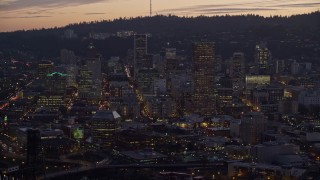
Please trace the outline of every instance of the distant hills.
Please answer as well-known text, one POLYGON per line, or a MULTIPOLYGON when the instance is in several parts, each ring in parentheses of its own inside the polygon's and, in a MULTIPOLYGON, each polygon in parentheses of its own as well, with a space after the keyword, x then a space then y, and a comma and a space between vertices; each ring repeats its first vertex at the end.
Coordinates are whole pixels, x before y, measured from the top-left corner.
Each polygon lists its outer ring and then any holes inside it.
POLYGON ((104 57, 115 56, 125 56, 128 49, 133 48, 133 39, 113 36, 104 40, 95 40, 87 38, 90 32, 114 34, 119 31, 133 31, 139 33, 149 33, 153 36, 149 39, 149 48, 150 52, 156 53, 161 51, 162 47, 172 46, 182 50, 188 50, 192 41, 208 40, 216 42, 217 49, 217 53, 226 58, 234 51, 241 51, 245 52, 250 60, 254 45, 258 42, 263 41, 267 42, 272 52, 274 57, 281 58, 308 59, 315 62, 319 56, 320 28, 320 11, 312 13, 287 17, 276 16, 270 17, 264 17, 255 15, 221 16, 208 17, 204 16, 192 17, 162 16, 127 18, 123 18, 107 21, 86 22, 77 24, 71 24, 65 27, 4 33, 0 33, 0 50, 3 56, 18 56, 26 58, 32 55, 35 59, 59 57, 60 49, 66 48, 75 51, 77 55, 83 55, 85 49, 89 42, 93 42, 104 57), (78 38, 74 39, 66 39, 62 37, 66 29, 71 29, 77 34, 78 38))

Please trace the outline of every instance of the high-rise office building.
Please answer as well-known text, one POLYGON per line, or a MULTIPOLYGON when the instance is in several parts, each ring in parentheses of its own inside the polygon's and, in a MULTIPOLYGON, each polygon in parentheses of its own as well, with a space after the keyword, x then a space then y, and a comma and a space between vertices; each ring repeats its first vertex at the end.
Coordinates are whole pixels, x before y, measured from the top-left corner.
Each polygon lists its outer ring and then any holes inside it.
POLYGON ((123 66, 120 62, 120 57, 110 57, 110 59, 108 61, 106 69, 108 75, 110 75, 121 74, 124 70, 123 71, 123 66))
POLYGON ((231 63, 230 72, 230 76, 233 80, 233 89, 235 90, 239 90, 244 88, 245 72, 245 60, 244 53, 240 52, 235 52, 233 55, 231 63))
POLYGON ((213 116, 216 112, 214 92, 214 88, 215 58, 215 47, 214 43, 210 42, 199 42, 197 43, 193 43, 193 63, 194 93, 194 97, 193 99, 194 103, 195 113, 205 116, 213 116))
POLYGON ((69 65, 71 66, 67 66, 66 69, 66 73, 68 74, 67 79, 67 87, 73 86, 74 87, 78 86, 77 85, 77 83, 76 79, 77 81, 78 71, 78 67, 75 65, 69 65))
POLYGON ((31 167, 37 166, 36 165, 40 160, 41 144, 41 138, 40 131, 38 130, 33 129, 29 129, 27 132, 27 165, 31 167))
POLYGON ((266 118, 263 113, 257 112, 250 112, 242 117, 240 127, 240 137, 242 140, 244 144, 257 144, 261 142, 262 133, 266 130, 267 119, 266 118))
POLYGON ((56 72, 48 74, 45 81, 46 89, 45 93, 41 93, 38 98, 37 102, 37 106, 40 107, 46 107, 50 108, 57 109, 60 107, 65 105, 65 97, 67 78, 67 74, 64 74, 59 72, 56 72))
POLYGON ((166 48, 166 50, 165 55, 166 59, 176 59, 176 48, 166 48))
POLYGON ((115 133, 119 130, 120 126, 121 117, 120 116, 116 111, 108 111, 102 110, 100 111, 99 111, 93 116, 92 121, 92 125, 91 129, 92 133, 92 141, 93 143, 98 145, 103 148, 108 148, 112 147, 114 141, 116 137, 115 138, 115 133))
POLYGON ((96 48, 92 45, 94 44, 90 44, 88 47, 87 54, 86 63, 88 70, 92 72, 92 77, 94 82, 100 83, 101 79, 101 58, 99 54, 98 55, 96 48))
POLYGON ((20 172, 23 174, 24 179, 36 179, 36 174, 40 173, 43 169, 43 165, 42 160, 43 156, 41 146, 41 135, 39 130, 35 129, 28 129, 27 132, 27 156, 26 167, 24 172, 20 172))
POLYGON ((90 97, 91 91, 93 84, 92 76, 92 72, 87 69, 86 67, 82 67, 79 71, 78 89, 79 97, 83 99, 86 99, 90 97))
POLYGON ((145 34, 138 34, 134 35, 134 77, 136 80, 139 70, 146 68, 145 65, 150 63, 145 62, 151 59, 147 58, 147 35, 145 34))
POLYGON ((256 44, 255 51, 255 60, 257 65, 258 73, 259 74, 267 74, 269 69, 269 65, 271 58, 271 53, 267 47, 266 44, 262 43, 261 43, 257 45, 256 44))
POLYGON ((155 96, 149 99, 148 98, 147 104, 148 112, 150 112, 151 117, 155 118, 155 119, 159 118, 160 119, 172 118, 177 116, 177 105, 175 101, 167 94, 159 94, 155 96))
POLYGON ((110 94, 109 97, 110 107, 112 110, 116 110, 122 117, 127 118, 131 118, 135 117, 140 114, 140 107, 136 98, 134 92, 130 86, 129 81, 129 80, 126 75, 121 74, 117 74, 119 75, 110 75, 108 76, 109 84, 109 90, 110 94))
POLYGON ((143 69, 138 72, 137 81, 137 83, 143 95, 144 94, 154 94, 154 82, 158 77, 159 79, 159 72, 157 70, 153 69, 143 69))
POLYGON ((69 75, 62 73, 58 72, 54 72, 47 75, 46 83, 47 91, 51 94, 64 94, 66 89, 67 81, 67 76, 69 75))
POLYGON ((40 63, 39 61, 38 68, 38 77, 41 79, 46 79, 47 75, 53 72, 54 70, 54 66, 53 62, 49 61, 41 61, 40 63))
POLYGON ((88 59, 86 63, 88 68, 92 73, 93 82, 94 81, 101 81, 101 62, 99 58, 95 59, 88 59))
POLYGON ((176 49, 174 48, 167 48, 166 51, 166 57, 165 55, 166 61, 166 72, 167 76, 168 76, 173 73, 177 68, 178 70, 179 65, 179 61, 176 55, 176 49))
POLYGON ((61 64, 66 65, 76 65, 76 58, 74 52, 70 50, 64 49, 63 48, 60 52, 60 54, 61 64))

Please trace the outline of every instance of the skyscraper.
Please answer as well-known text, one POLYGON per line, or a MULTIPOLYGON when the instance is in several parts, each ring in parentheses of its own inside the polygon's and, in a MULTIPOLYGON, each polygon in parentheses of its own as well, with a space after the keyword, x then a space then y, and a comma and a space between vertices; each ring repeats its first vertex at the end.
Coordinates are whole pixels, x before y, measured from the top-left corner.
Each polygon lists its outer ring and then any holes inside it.
POLYGON ((40 79, 46 79, 47 75, 53 72, 54 68, 54 66, 53 62, 49 61, 41 61, 40 63, 39 61, 38 68, 38 75, 40 79))
POLYGON ((94 44, 90 44, 88 47, 87 53, 86 64, 88 68, 88 70, 92 72, 92 77, 94 82, 100 83, 101 79, 101 60, 100 56, 97 52, 96 48, 92 45, 94 44))
POLYGON ((245 60, 244 53, 240 52, 235 52, 233 55, 230 70, 230 77, 232 78, 233 82, 233 89, 235 90, 239 90, 244 88, 245 66, 245 60))
POLYGON ((64 74, 59 72, 56 72, 48 74, 45 82, 46 88, 46 92, 40 94, 38 99, 37 102, 38 107, 46 107, 50 108, 57 109, 60 107, 65 105, 65 96, 66 86, 67 74, 64 74))
POLYGON ((90 98, 91 91, 93 84, 92 76, 92 72, 88 70, 89 69, 85 66, 79 70, 78 87, 79 98, 85 99, 90 98))
POLYGON ((179 66, 179 60, 177 58, 176 53, 176 49, 174 48, 167 48, 166 51, 165 60, 166 58, 166 72, 167 76, 168 76, 174 72, 179 66))
POLYGON ((134 35, 134 77, 136 80, 139 70, 144 69, 147 63, 145 62, 148 60, 147 55, 147 35, 145 34, 138 34, 134 35))
POLYGON ((193 97, 194 105, 194 112, 204 116, 213 116, 216 112, 214 92, 214 87, 215 57, 215 47, 214 43, 210 42, 198 42, 192 44, 193 52, 193 67, 194 89, 194 99, 193 97))
POLYGON ((40 160, 41 144, 41 138, 40 131, 35 129, 29 129, 27 132, 27 165, 31 167, 33 167, 37 165, 37 162, 38 164, 40 160))
POLYGON ((240 137, 245 144, 257 144, 261 142, 261 136, 262 134, 266 129, 267 120, 263 113, 257 112, 251 112, 246 114, 241 118, 240 131, 240 137))
POLYGON ((255 60, 258 67, 258 74, 266 74, 268 73, 269 65, 271 57, 271 53, 264 43, 259 43, 261 44, 256 45, 255 50, 255 60))
POLYGON ((76 58, 74 52, 70 50, 64 49, 63 48, 60 52, 60 55, 61 63, 65 65, 76 65, 76 58))
POLYGON ((36 179, 36 174, 42 170, 43 166, 42 160, 43 156, 41 148, 41 135, 39 130, 35 129, 28 129, 27 132, 27 164, 26 162, 27 167, 27 171, 25 172, 24 173, 25 177, 30 177, 26 179, 36 179))
POLYGON ((64 94, 66 89, 67 76, 69 75, 58 72, 54 72, 47 75, 46 83, 47 91, 51 94, 64 94))

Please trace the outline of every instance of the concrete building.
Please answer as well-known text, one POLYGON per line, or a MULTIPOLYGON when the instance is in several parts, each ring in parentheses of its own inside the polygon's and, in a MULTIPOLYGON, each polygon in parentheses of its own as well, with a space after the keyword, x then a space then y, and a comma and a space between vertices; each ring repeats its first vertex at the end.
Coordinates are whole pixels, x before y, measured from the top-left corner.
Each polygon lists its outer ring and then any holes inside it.
POLYGON ((268 74, 269 72, 269 65, 271 58, 271 53, 267 47, 265 43, 261 43, 257 45, 256 44, 255 51, 255 60, 257 65, 258 73, 259 74, 268 74))
POLYGON ((79 70, 78 87, 79 98, 84 99, 90 98, 91 96, 91 89, 93 85, 92 74, 92 72, 85 67, 83 67, 79 70))
POLYGON ((214 93, 215 60, 215 47, 214 43, 210 42, 198 42, 193 44, 193 67, 194 89, 194 95, 193 99, 194 103, 194 112, 204 116, 208 116, 208 117, 212 116, 216 114, 215 100, 214 93))
POLYGON ((236 90, 240 90, 244 88, 245 70, 245 60, 244 53, 240 52, 235 52, 233 55, 231 62, 230 70, 230 74, 229 74, 233 81, 233 89, 236 90))
POLYGON ((50 61, 41 61, 40 63, 39 61, 38 68, 38 76, 40 79, 44 79, 46 78, 48 74, 52 73, 54 70, 54 63, 50 61))
POLYGON ((301 104, 305 106, 315 105, 319 106, 320 104, 320 90, 304 90, 306 91, 302 91, 299 95, 298 100, 299 104, 301 104))
POLYGON ((277 160, 277 158, 276 157, 280 155, 292 155, 296 154, 300 151, 298 146, 293 144, 281 144, 273 141, 271 142, 264 142, 266 143, 256 145, 251 147, 251 155, 253 159, 254 162, 265 163, 271 163, 277 160))
POLYGON ((75 65, 77 64, 76 59, 76 57, 73 51, 65 49, 62 49, 60 52, 60 56, 61 64, 66 65, 75 65))
POLYGON ((263 86, 270 85, 271 81, 271 76, 269 75, 246 75, 245 79, 246 85, 246 89, 249 90, 254 88, 263 86))
POLYGON ((153 118, 158 118, 163 119, 177 116, 177 105, 173 99, 167 94, 159 94, 157 95, 152 97, 147 100, 147 105, 148 111, 153 118))
POLYGON ((121 118, 119 114, 115 111, 107 111, 101 110, 96 113, 91 120, 92 125, 91 126, 92 139, 92 143, 97 145, 102 148, 112 148, 112 146, 115 140, 115 134, 120 128, 120 124, 121 118))
POLYGON ((140 69, 137 75, 137 80, 138 86, 143 94, 154 94, 154 83, 155 79, 159 78, 159 72, 154 69, 140 69))
POLYGON ((110 97, 109 95, 110 108, 117 111, 123 118, 128 118, 139 117, 140 113, 140 107, 133 91, 129 84, 128 78, 124 75, 119 74, 117 75, 111 75, 108 77, 109 83, 109 87, 110 97))
POLYGON ((146 63, 147 59, 146 57, 147 53, 147 34, 135 34, 134 37, 134 77, 136 80, 139 70, 140 70, 144 68, 144 64, 146 63))
POLYGON ((263 133, 266 129, 267 120, 263 113, 255 112, 250 112, 242 117, 241 119, 240 130, 240 137, 242 140, 244 144, 258 144, 260 141, 261 143, 261 133, 263 133))

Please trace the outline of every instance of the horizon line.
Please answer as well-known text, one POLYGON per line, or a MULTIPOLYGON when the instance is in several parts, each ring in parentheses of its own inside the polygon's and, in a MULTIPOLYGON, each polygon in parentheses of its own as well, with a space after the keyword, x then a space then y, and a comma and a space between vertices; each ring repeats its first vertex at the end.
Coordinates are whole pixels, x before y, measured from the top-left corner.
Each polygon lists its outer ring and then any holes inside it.
POLYGON ((111 19, 104 19, 88 21, 82 21, 70 23, 66 25, 59 26, 45 27, 38 28, 22 29, 10 31, 0 31, 0 33, 11 33, 24 31, 28 32, 29 31, 37 31, 42 30, 61 29, 69 27, 67 26, 78 25, 83 23, 87 24, 95 22, 93 23, 107 22, 105 21, 112 22, 118 20, 130 20, 138 18, 152 18, 161 16, 166 17, 171 17, 188 18, 192 18, 207 17, 212 18, 227 17, 248 16, 256 16, 266 18, 271 18, 275 17, 284 18, 290 18, 296 16, 308 15, 316 13, 320 13, 320 12, 319 8, 318 10, 305 13, 294 14, 288 15, 281 15, 277 14, 266 16, 252 13, 242 14, 231 14, 225 13, 227 14, 221 14, 209 15, 203 14, 195 16, 191 15, 192 16, 186 15, 178 15, 169 13, 167 14, 156 14, 151 16, 149 15, 143 16, 119 17, 111 19))

